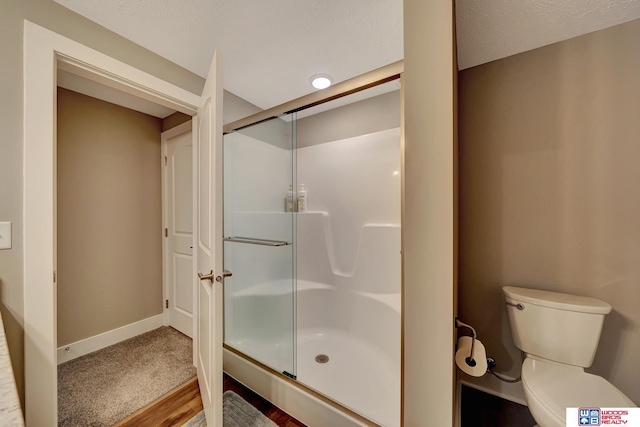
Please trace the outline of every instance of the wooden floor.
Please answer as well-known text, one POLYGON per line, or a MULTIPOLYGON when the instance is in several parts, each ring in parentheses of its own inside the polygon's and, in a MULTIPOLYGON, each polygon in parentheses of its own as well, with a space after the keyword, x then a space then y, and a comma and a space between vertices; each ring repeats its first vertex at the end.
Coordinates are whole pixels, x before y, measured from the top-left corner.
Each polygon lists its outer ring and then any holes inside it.
MULTIPOLYGON (((197 377, 193 379, 118 423, 113 427, 156 426, 163 427, 176 426, 181 426, 203 409, 202 402, 198 386, 197 377)), ((226 374, 224 374, 224 391, 230 390, 234 392, 256 408, 280 427, 306 427, 305 425, 287 414, 260 396, 242 385, 226 374)))
POLYGON ((194 378, 165 395, 116 424, 112 427, 156 426, 160 427, 181 426, 203 409, 202 402, 197 381, 197 377, 194 378))
MULTIPOLYGON (((462 386, 462 408, 461 427, 532 427, 535 422, 526 406, 511 402, 466 386, 462 386)), ((113 427, 156 426, 162 427, 181 426, 203 409, 197 381, 197 377, 193 379, 118 423, 113 427)), ((224 391, 230 390, 234 392, 256 408, 280 427, 306 427, 304 424, 290 416, 257 394, 242 385, 224 373, 224 391)))
POLYGON ((461 427, 531 427, 536 424, 527 407, 483 392, 463 385, 461 402, 462 408, 461 427))

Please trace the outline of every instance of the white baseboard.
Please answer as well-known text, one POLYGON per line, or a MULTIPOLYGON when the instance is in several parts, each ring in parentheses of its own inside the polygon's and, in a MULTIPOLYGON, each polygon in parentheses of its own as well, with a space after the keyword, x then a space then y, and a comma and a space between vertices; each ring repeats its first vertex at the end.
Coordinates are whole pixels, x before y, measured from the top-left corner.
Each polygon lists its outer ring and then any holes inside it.
POLYGON ((66 362, 128 339, 160 327, 164 325, 163 314, 159 314, 140 321, 129 324, 110 331, 106 332, 57 348, 57 363, 60 364, 66 362))

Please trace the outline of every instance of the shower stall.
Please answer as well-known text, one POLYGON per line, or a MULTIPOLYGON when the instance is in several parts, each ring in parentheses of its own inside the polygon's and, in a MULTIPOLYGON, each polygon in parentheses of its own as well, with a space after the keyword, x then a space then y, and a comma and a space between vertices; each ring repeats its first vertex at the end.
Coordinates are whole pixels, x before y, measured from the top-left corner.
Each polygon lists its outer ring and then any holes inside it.
POLYGON ((278 375, 282 375, 329 400, 337 406, 382 426, 400 426, 401 343, 401 151, 399 81, 393 80, 372 88, 225 132, 224 140, 224 267, 233 273, 224 284, 225 347, 278 375))

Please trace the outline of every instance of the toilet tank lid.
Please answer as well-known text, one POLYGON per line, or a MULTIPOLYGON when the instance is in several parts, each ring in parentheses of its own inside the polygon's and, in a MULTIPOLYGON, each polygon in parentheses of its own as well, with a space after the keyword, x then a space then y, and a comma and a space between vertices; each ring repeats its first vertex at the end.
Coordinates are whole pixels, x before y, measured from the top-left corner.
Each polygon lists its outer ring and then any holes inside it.
POLYGON ((611 310, 611 306, 607 303, 594 298, 567 294, 542 290, 509 286, 504 286, 503 291, 506 297, 512 300, 524 303, 529 303, 546 307, 554 308, 563 310, 587 313, 608 314, 611 310))

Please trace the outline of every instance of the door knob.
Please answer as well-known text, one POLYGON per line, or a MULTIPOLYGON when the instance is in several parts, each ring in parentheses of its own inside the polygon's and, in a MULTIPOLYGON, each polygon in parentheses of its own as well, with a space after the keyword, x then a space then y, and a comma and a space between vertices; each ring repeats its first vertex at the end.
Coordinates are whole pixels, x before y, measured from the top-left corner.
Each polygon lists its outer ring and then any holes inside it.
POLYGON ((217 276, 215 280, 218 282, 222 282, 223 280, 223 278, 230 277, 232 276, 232 272, 228 271, 229 270, 224 270, 222 276, 217 276))
POLYGON ((209 274, 205 274, 203 275, 202 273, 198 272, 198 276, 200 280, 208 280, 212 282, 213 282, 214 278, 214 274, 212 269, 209 274))

